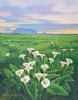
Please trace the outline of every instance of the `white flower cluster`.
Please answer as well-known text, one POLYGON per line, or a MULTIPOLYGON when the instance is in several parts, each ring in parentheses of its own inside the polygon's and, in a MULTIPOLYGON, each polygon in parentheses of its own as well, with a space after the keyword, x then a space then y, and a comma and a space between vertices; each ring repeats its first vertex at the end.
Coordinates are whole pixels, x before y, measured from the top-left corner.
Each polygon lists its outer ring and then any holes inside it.
POLYGON ((48 71, 46 70, 50 68, 49 67, 47 64, 43 64, 42 66, 41 64, 41 68, 43 71, 43 73, 36 73, 35 76, 38 80, 39 81, 40 81, 42 77, 41 85, 45 88, 47 88, 50 84, 50 80, 47 78, 45 78, 49 75, 48 74, 44 72, 48 71))
POLYGON ((61 66, 64 67, 66 64, 67 66, 67 67, 74 62, 70 59, 68 58, 66 58, 66 61, 60 61, 61 66))
MULTIPOLYGON (((35 61, 33 61, 28 63, 23 63, 24 69, 20 69, 20 70, 18 70, 15 72, 16 74, 20 79, 26 85, 27 83, 29 83, 30 80, 30 77, 29 74, 31 70, 35 69, 33 68, 35 66, 35 61), (28 75, 23 76, 24 70, 26 70, 28 72, 28 75), (23 76, 23 77, 22 76, 23 76)), ((47 73, 45 73, 49 67, 47 64, 41 65, 41 68, 43 70, 44 73, 36 73, 34 75, 38 79, 39 82, 41 79, 42 78, 41 84, 45 88, 47 88, 50 85, 50 80, 48 78, 46 78, 48 75, 47 73)))
POLYGON ((19 57, 20 58, 25 61, 26 54, 20 54, 19 57))
MULTIPOLYGON (((48 77, 46 76, 48 76, 47 71, 53 63, 54 61, 55 63, 55 59, 58 55, 62 55, 61 54, 60 52, 52 52, 52 56, 54 56, 49 58, 48 59, 50 66, 47 64, 42 64, 40 67, 40 72, 34 73, 33 74, 34 77, 32 78, 35 78, 39 81, 37 82, 41 82, 39 83, 44 87, 42 88, 46 88, 50 86, 50 81, 48 77)), ((30 77, 30 72, 36 68, 34 67, 38 67, 36 65, 36 61, 32 61, 28 62, 25 61, 25 57, 27 57, 27 55, 25 54, 21 54, 20 53, 19 58, 22 58, 25 62, 21 65, 23 65, 23 68, 19 70, 18 70, 15 72, 18 77, 20 78, 21 82, 23 82, 25 85, 30 82, 31 78, 30 77), (25 72, 26 70, 27 74, 26 76, 25 72)), ((27 48, 27 50, 29 53, 30 54, 34 56, 35 59, 38 55, 42 60, 43 60, 46 55, 45 54, 41 54, 38 50, 37 52, 34 48, 27 48)), ((62 69, 66 64, 67 66, 67 67, 74 62, 71 60, 72 59, 66 58, 66 61, 60 61, 61 67, 62 69)), ((66 51, 66 49, 61 49, 64 51, 66 51)))
MULTIPOLYGON (((64 52, 68 49, 63 48, 62 51, 64 52)), ((71 52, 75 50, 72 48, 69 49, 71 52)))

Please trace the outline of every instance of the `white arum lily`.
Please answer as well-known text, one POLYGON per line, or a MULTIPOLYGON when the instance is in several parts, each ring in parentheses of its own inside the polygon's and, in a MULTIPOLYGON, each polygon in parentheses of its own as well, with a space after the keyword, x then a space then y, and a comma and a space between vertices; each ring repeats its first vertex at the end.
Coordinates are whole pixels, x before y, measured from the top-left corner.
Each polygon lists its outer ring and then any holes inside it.
POLYGON ((36 73, 35 76, 38 80, 39 82, 42 76, 42 74, 40 73, 36 73))
POLYGON ((67 67, 68 66, 73 63, 72 59, 66 58, 67 63, 67 67))
POLYGON ((43 80, 44 79, 49 75, 47 73, 43 73, 42 76, 43 80))
POLYGON ((21 81, 26 85, 28 82, 29 84, 30 78, 28 75, 25 75, 22 79, 21 77, 21 81))
POLYGON ((66 64, 66 62, 62 61, 60 61, 60 63, 62 67, 63 68, 66 64))
POLYGON ((43 88, 48 88, 50 85, 50 80, 47 78, 43 79, 41 82, 41 86, 42 84, 43 88))
POLYGON ((24 68, 28 73, 28 75, 30 71, 33 70, 33 66, 30 65, 30 63, 23 63, 24 68))
POLYGON ((36 61, 35 63, 35 61, 32 61, 28 63, 32 66, 35 66, 36 61))
POLYGON ((12 47, 15 45, 13 44, 8 45, 12 47))
POLYGON ((14 73, 19 77, 21 77, 22 73, 23 75, 24 69, 19 69, 21 70, 18 70, 14 73))
POLYGON ((62 51, 66 51, 68 49, 62 49, 62 51))
POLYGON ((35 54, 39 56, 40 52, 39 54, 39 51, 34 51, 35 54))
POLYGON ((10 55, 10 53, 6 53, 6 55, 4 56, 9 57, 10 55))
POLYGON ((36 56, 35 52, 32 52, 32 54, 34 57, 35 59, 36 57, 36 56))
POLYGON ((51 42, 52 45, 54 45, 54 42, 51 42))
POLYGON ((25 60, 26 54, 20 54, 19 57, 20 58, 24 60, 25 60))
POLYGON ((30 66, 30 63, 23 63, 24 68, 25 67, 30 66))
POLYGON ((74 49, 70 49, 71 53, 74 49))
POLYGON ((48 68, 49 70, 49 66, 46 64, 42 65, 41 64, 41 68, 45 73, 48 68))
POLYGON ((38 57, 39 55, 39 51, 36 51, 32 52, 32 53, 35 59, 37 55, 38 57))
POLYGON ((55 60, 53 58, 49 58, 50 64, 51 65, 55 60))
POLYGON ((57 55, 62 54, 59 52, 52 52, 53 56, 54 59, 57 55))
POLYGON ((43 60, 45 56, 45 54, 39 54, 40 58, 43 60))
POLYGON ((34 48, 27 48, 27 50, 29 53, 29 54, 33 53, 31 52, 35 50, 34 48))

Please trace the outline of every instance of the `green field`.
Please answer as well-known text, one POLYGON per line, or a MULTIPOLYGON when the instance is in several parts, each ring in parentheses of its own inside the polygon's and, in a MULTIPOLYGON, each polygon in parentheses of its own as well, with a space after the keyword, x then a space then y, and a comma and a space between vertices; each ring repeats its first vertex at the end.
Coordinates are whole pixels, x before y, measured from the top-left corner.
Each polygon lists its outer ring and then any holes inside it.
MULTIPOLYGON (((17 35, 13 34, 0 34, 0 100, 31 100, 30 96, 27 93, 26 97, 24 96, 20 96, 20 94, 24 94, 23 92, 25 91, 18 89, 20 87, 15 86, 14 83, 10 82, 10 78, 9 81, 4 72, 5 69, 9 69, 9 64, 11 64, 18 67, 20 63, 19 59, 18 58, 19 54, 26 53, 26 49, 29 48, 34 48, 40 52, 45 54, 47 57, 51 57, 52 52, 55 51, 62 52, 62 49, 67 49, 65 53, 58 59, 61 60, 65 60, 65 58, 71 58, 73 60, 74 64, 73 63, 74 67, 74 70, 72 76, 74 80, 74 82, 69 83, 71 87, 71 91, 70 91, 68 96, 48 95, 50 98, 50 100, 78 100, 78 35, 21 35, 15 34, 17 35), (9 60, 5 57, 6 53, 10 53, 11 54, 11 58, 9 60), (71 54, 70 49, 74 49, 72 53, 71 54), (9 96, 3 96, 4 95, 2 94, 7 95, 9 96), (15 96, 11 96, 11 94, 15 94, 13 95, 15 96), (16 94, 18 94, 18 95, 14 95, 16 94), (10 96, 8 95, 10 94, 10 96)), ((43 98, 42 100, 44 100, 43 98)))

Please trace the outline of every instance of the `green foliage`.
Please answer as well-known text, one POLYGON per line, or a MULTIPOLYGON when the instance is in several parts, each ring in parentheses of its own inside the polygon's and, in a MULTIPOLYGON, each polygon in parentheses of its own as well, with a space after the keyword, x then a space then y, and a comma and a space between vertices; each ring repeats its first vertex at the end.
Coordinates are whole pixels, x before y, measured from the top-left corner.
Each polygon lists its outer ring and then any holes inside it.
POLYGON ((14 65, 10 64, 10 66, 9 66, 13 73, 14 71, 14 74, 17 69, 18 71, 18 68, 14 65))
MULTIPOLYGON (((32 100, 37 100, 37 97, 42 94, 38 94, 38 83, 36 79, 34 78, 33 74, 37 73, 38 72, 43 72, 40 68, 41 65, 45 63, 48 63, 48 58, 53 56, 52 55, 51 52, 54 51, 58 51, 62 52, 61 50, 62 48, 66 48, 68 49, 64 54, 60 55, 55 59, 57 61, 53 63, 47 71, 46 73, 48 74, 47 79, 48 77, 51 81, 51 85, 47 88, 47 95, 51 94, 52 95, 57 95, 68 96, 71 91, 71 83, 75 82, 74 81, 73 77, 74 69, 75 66, 75 71, 76 75, 78 70, 77 66, 78 62, 77 58, 78 50, 77 45, 76 43, 78 41, 78 37, 76 36, 75 38, 71 36, 65 36, 67 37, 60 35, 62 36, 55 36, 39 35, 34 36, 24 35, 5 35, 1 35, 0 40, 1 38, 0 47, 0 69, 4 72, 0 72, 0 74, 5 75, 4 83, 9 84, 6 86, 9 86, 11 84, 19 89, 19 92, 21 92, 21 88, 25 86, 26 87, 22 89, 27 93, 25 94, 26 96, 28 92, 29 96, 31 96, 32 100), (26 85, 21 82, 19 77, 16 76, 15 73, 18 69, 23 68, 22 63, 25 62, 20 59, 19 58, 19 54, 23 53, 27 54, 27 63, 28 61, 32 61, 34 60, 31 54, 30 56, 26 51, 26 47, 27 49, 28 47, 32 47, 35 48, 41 52, 39 53, 44 53, 46 56, 44 63, 43 61, 41 62, 39 58, 35 59, 36 61, 36 65, 34 67, 35 69, 29 74, 31 78, 31 81, 27 84, 26 85), (70 66, 67 67, 65 65, 64 68, 61 67, 60 62, 62 60, 66 61, 65 60, 66 57, 72 58, 74 62, 74 66, 70 65, 70 66), (71 52, 70 54, 69 48, 74 48, 75 50, 72 55, 71 52), (5 57, 5 55, 8 51, 10 53, 10 57, 5 57), (15 45, 12 47, 9 46, 11 43, 15 45), (54 44, 51 43, 53 42, 54 44), (72 45, 71 43, 72 41, 72 45), (76 39, 76 42, 75 41, 76 39)), ((41 85, 40 90, 42 87, 41 85)), ((76 76, 77 79, 77 74, 76 76)))
POLYGON ((9 69, 4 69, 4 72, 7 78, 9 78, 9 79, 14 77, 14 73, 9 69))
POLYGON ((37 82, 35 80, 31 80, 30 82, 31 83, 26 85, 26 89, 29 95, 31 96, 32 100, 36 100, 37 98, 37 93, 38 91, 37 86, 37 82))
POLYGON ((47 92, 51 93, 49 94, 58 95, 64 95, 64 96, 68 95, 68 93, 63 87, 63 86, 58 85, 60 84, 53 84, 55 83, 51 84, 47 89, 47 92))

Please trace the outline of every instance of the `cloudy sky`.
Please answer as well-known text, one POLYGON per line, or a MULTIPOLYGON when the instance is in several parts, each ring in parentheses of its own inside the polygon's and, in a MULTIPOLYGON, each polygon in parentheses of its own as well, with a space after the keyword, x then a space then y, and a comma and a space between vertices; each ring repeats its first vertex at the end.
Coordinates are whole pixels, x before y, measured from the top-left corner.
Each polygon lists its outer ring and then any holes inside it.
POLYGON ((70 32, 71 30, 77 33, 78 31, 78 0, 0 0, 0 32, 3 33, 9 33, 14 32, 14 30, 21 28, 28 29, 32 29, 38 32, 49 32, 58 31, 62 30, 63 33, 63 30, 70 32))

